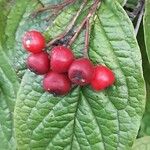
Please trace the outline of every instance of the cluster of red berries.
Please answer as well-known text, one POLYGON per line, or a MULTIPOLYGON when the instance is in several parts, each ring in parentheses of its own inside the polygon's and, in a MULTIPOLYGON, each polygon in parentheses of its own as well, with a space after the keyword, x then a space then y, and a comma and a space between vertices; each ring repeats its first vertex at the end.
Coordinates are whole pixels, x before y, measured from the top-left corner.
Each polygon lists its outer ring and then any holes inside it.
POLYGON ((94 66, 90 60, 86 58, 81 58, 75 59, 75 57, 71 49, 63 46, 57 46, 53 48, 49 54, 43 50, 46 46, 45 38, 44 37, 40 32, 36 31, 29 31, 24 35, 23 40, 23 45, 25 49, 32 53, 28 56, 27 61, 27 66, 29 69, 37 74, 41 75, 45 75, 43 81, 43 88, 47 91, 56 95, 64 95, 68 93, 71 89, 71 83, 82 86, 86 85, 91 84, 92 88, 97 91, 103 90, 108 87, 112 85, 114 83, 115 79, 114 73, 108 68, 106 66, 100 65, 94 66))

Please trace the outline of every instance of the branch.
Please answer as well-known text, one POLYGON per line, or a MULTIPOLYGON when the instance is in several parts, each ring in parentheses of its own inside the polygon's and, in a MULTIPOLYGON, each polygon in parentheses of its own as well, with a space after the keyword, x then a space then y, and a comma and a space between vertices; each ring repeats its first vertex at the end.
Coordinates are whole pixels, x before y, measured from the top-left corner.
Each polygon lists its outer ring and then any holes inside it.
POLYGON ((31 16, 37 17, 35 16, 38 16, 36 15, 45 11, 52 10, 55 12, 60 12, 58 11, 62 10, 67 6, 76 2, 76 0, 63 0, 65 1, 61 3, 56 5, 48 5, 48 6, 37 9, 36 11, 31 14, 31 16))
POLYGON ((74 25, 82 10, 86 4, 87 2, 87 0, 84 0, 84 2, 80 7, 80 8, 76 14, 71 22, 68 26, 65 32, 61 34, 56 37, 51 41, 47 44, 47 48, 48 47, 54 44, 55 43, 57 43, 55 42, 63 38, 70 32, 74 25))
POLYGON ((80 32, 85 24, 95 13, 97 9, 100 5, 101 1, 99 0, 95 0, 95 1, 88 14, 84 19, 81 24, 77 29, 76 33, 75 34, 70 41, 68 45, 69 48, 72 44, 73 44, 75 40, 78 36, 80 32))
POLYGON ((125 6, 125 9, 127 9, 126 11, 132 21, 135 19, 141 10, 144 4, 144 1, 146 0, 138 0, 138 2, 136 6, 134 6, 136 7, 131 10, 133 11, 128 10, 129 9, 131 8, 128 8, 128 5, 125 6))
POLYGON ((45 7, 40 8, 37 10, 37 14, 38 13, 49 10, 61 8, 65 7, 69 4, 71 4, 75 2, 77 0, 65 0, 65 1, 59 4, 55 5, 49 5, 45 7))
POLYGON ((86 29, 85 38, 85 42, 84 53, 84 57, 88 58, 88 54, 89 42, 89 38, 90 28, 90 24, 89 20, 87 20, 86 25, 86 29))

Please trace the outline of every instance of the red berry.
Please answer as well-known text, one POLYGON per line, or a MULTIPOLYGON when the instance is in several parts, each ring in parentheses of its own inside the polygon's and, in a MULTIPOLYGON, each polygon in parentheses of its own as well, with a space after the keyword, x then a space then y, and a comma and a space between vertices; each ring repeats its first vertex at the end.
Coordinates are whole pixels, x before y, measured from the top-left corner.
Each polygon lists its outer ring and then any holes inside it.
POLYGON ((63 73, 67 72, 70 66, 74 59, 74 57, 73 53, 69 48, 62 46, 57 46, 53 48, 51 52, 51 63, 50 61, 51 68, 52 70, 59 73, 63 73))
POLYGON ((27 59, 27 65, 29 69, 37 74, 41 74, 40 75, 44 74, 48 72, 50 67, 49 64, 50 60, 49 62, 49 56, 46 52, 43 52, 35 54, 30 54, 28 58, 27 59))
POLYGON ((113 85, 113 84, 115 81, 115 76, 113 72, 111 71, 113 70, 111 70, 105 66, 101 65, 98 65, 100 66, 96 66, 94 69, 94 72, 92 81, 91 82, 91 86, 92 86, 94 90, 98 91, 103 90, 108 87, 112 85, 113 85))
POLYGON ((71 65, 68 72, 69 77, 72 82, 78 85, 83 85, 81 86, 89 84, 91 82, 93 73, 93 65, 90 61, 89 59, 85 58, 80 58, 76 60, 71 64, 71 65))
POLYGON ((42 52, 42 51, 45 47, 46 45, 44 36, 39 32, 37 31, 28 31, 28 33, 27 31, 25 35, 24 35, 22 40, 24 48, 28 51, 32 52, 33 53, 37 53, 42 52))
POLYGON ((68 93, 70 91, 71 87, 71 83, 67 76, 66 76, 63 74, 59 74, 55 72, 50 72, 44 77, 43 84, 43 88, 50 93, 54 94, 55 95, 64 95, 68 93))

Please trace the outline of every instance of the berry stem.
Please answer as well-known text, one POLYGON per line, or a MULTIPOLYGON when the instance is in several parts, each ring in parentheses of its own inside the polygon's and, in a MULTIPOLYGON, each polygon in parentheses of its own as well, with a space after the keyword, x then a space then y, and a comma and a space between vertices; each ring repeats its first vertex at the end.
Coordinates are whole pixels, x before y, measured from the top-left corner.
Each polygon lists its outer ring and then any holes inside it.
POLYGON ((80 33, 82 29, 88 20, 89 23, 90 18, 94 15, 97 9, 100 5, 101 1, 99 0, 95 0, 95 1, 92 6, 88 14, 84 19, 80 25, 77 29, 76 33, 74 35, 68 44, 68 47, 70 47, 74 42, 80 33))
POLYGON ((74 16, 72 21, 71 22, 68 26, 65 32, 59 35, 48 43, 47 46, 48 47, 52 45, 57 41, 65 37, 69 32, 70 30, 71 32, 71 30, 75 24, 75 23, 81 12, 85 5, 86 5, 87 1, 88 0, 84 0, 83 4, 81 5, 78 11, 75 16, 74 16))
POLYGON ((88 54, 89 42, 90 26, 90 23, 88 19, 86 22, 86 27, 85 40, 84 54, 85 59, 86 58, 88 58, 88 54))
POLYGON ((76 0, 63 0, 65 1, 59 4, 53 5, 49 5, 45 7, 40 8, 34 13, 36 14, 41 13, 48 10, 56 10, 54 11, 62 9, 71 4, 75 3, 76 0))

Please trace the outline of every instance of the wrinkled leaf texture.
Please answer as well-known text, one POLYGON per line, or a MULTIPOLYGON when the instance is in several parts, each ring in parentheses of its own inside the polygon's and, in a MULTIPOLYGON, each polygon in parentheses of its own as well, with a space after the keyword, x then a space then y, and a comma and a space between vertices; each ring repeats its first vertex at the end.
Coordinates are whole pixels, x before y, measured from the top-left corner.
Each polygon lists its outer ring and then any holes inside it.
POLYGON ((17 33, 20 28, 22 25, 22 20, 26 21, 26 16, 39 3, 36 1, 29 2, 29 0, 25 1, 15 0, 17 1, 11 0, 0 0, 0 54, 0 149, 3 150, 15 150, 16 148, 16 142, 14 136, 14 125, 13 121, 14 113, 14 109, 16 97, 18 91, 19 85, 19 80, 16 74, 17 70, 16 67, 18 63, 19 65, 19 71, 23 69, 22 64, 26 64, 21 60, 24 60, 24 52, 19 50, 22 49, 21 44, 19 46, 19 41, 21 41, 21 37, 27 28, 22 28, 22 32, 20 32, 21 34, 17 38, 18 33, 17 33), (16 62, 15 64, 15 60, 17 60, 16 62), (19 47, 18 49, 16 48, 19 47), (18 55, 18 60, 17 58, 18 55))
MULTIPOLYGON (((94 92, 89 86, 81 88, 76 86, 69 94, 63 97, 56 97, 43 91, 42 86, 42 76, 38 76, 29 71, 26 72, 22 80, 21 86, 18 93, 15 111, 15 128, 18 148, 24 150, 29 149, 52 150, 66 150, 70 149, 75 150, 99 150, 97 149, 106 150, 125 150, 130 149, 135 139, 140 125, 140 121, 143 114, 145 102, 145 93, 144 82, 142 72, 141 57, 139 48, 136 39, 135 39, 133 27, 128 17, 121 6, 115 1, 110 4, 110 0, 102 2, 102 5, 98 11, 91 30, 91 35, 89 53, 90 58, 95 64, 99 63, 104 64, 111 68, 115 72, 116 80, 115 85, 102 92, 94 92)), ((78 6, 71 6, 65 11, 61 13, 48 30, 49 37, 52 37, 61 32, 65 29, 66 24, 69 20, 76 12, 78 6)), ((83 44, 84 38, 84 33, 81 33, 73 46, 72 46, 77 56, 80 48, 83 44)))
POLYGON ((15 72, 11 66, 10 60, 9 59, 5 53, 4 45, 6 39, 6 35, 4 33, 5 28, 6 24, 6 17, 8 14, 10 10, 11 6, 7 4, 7 2, 3 0, 0 0, 0 12, 1 10, 0 17, 0 23, 1 21, 0 28, 0 149, 4 150, 12 150, 16 149, 16 143, 14 137, 14 133, 13 114, 16 96, 19 86, 18 78, 17 77, 15 73, 15 72))

